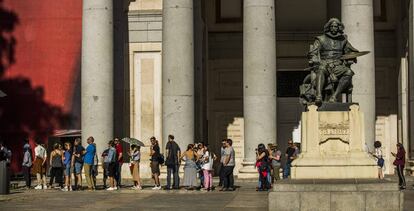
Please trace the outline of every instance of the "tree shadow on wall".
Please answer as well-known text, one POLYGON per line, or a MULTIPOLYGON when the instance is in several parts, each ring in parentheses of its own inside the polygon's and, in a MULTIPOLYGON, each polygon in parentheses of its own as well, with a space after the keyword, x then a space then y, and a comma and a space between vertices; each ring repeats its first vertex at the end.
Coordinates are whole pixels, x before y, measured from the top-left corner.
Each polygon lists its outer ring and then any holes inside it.
MULTIPOLYGON (((12 164, 12 168, 13 172, 19 172, 22 159, 22 153, 23 139, 28 137, 45 139, 54 132, 55 129, 63 127, 69 122, 69 115, 65 114, 61 107, 52 105, 45 101, 44 94, 44 89, 41 87, 33 87, 30 78, 22 77, 6 78, 5 73, 9 67, 17 62, 15 56, 15 51, 17 43, 16 39, 13 34, 14 29, 18 25, 19 21, 18 17, 16 13, 5 8, 2 0, 0 0, 0 89, 8 95, 0 99, 0 137, 7 147, 11 148, 13 153, 12 164)), ((26 71, 35 71, 35 69, 31 69, 26 71)))

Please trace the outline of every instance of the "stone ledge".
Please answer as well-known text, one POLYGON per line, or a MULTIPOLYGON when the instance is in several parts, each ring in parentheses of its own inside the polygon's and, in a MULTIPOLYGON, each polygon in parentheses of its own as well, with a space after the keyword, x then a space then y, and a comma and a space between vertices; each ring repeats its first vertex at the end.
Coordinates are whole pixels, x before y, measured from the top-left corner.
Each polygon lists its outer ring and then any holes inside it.
POLYGON ((294 180, 282 181, 276 184, 273 191, 269 193, 269 210, 290 210, 294 211, 311 210, 325 211, 336 210, 403 210, 403 205, 404 193, 398 190, 398 185, 394 182, 382 180, 294 180))

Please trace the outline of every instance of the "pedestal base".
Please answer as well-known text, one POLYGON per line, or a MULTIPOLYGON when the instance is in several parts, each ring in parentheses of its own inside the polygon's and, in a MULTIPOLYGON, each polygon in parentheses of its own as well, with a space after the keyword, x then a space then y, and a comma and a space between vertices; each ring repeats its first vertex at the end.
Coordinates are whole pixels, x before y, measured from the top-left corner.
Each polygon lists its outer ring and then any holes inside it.
POLYGON ((324 111, 319 111, 317 107, 313 105, 309 106, 307 111, 302 113, 302 152, 297 159, 293 161, 291 169, 291 179, 338 179, 377 178, 377 167, 375 159, 363 150, 365 143, 363 114, 359 109, 358 104, 325 104, 324 111), (340 111, 331 111, 336 109, 340 111))
POLYGON ((404 193, 398 190, 398 184, 392 182, 381 180, 284 180, 275 185, 273 191, 269 193, 268 199, 269 201, 269 211, 278 210, 292 211, 313 210, 323 211, 358 210, 403 210, 404 193))
POLYGON ((256 168, 255 167, 255 162, 245 162, 247 161, 241 163, 243 167, 239 169, 239 172, 237 176, 240 179, 249 179, 258 178, 258 172, 256 168))
POLYGON ((321 157, 317 155, 307 154, 300 157, 292 163, 291 172, 291 178, 294 179, 358 179, 356 178, 365 179, 373 179, 377 178, 378 169, 373 159, 369 155, 364 152, 349 152, 347 156, 329 157, 321 157))

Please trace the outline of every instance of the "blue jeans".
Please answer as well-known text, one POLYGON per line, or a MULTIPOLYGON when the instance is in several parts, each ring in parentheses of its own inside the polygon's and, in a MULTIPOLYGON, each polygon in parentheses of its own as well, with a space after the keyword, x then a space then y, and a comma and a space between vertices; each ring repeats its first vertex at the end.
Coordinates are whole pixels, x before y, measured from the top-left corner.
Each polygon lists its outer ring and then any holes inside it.
POLYGON ((74 174, 77 175, 81 174, 83 166, 83 163, 75 162, 74 167, 74 174))
POLYGON ((180 180, 178 170, 179 172, 179 165, 170 165, 172 166, 167 166, 167 184, 166 188, 168 189, 171 188, 171 173, 173 176, 173 188, 178 189, 179 187, 180 180))
POLYGON ((116 162, 115 165, 116 165, 115 168, 115 174, 116 186, 119 187, 121 186, 121 180, 122 176, 121 175, 122 167, 122 163, 116 162))
POLYGON ((291 165, 291 161, 288 161, 285 166, 283 173, 283 178, 286 179, 289 177, 290 173, 291 165))

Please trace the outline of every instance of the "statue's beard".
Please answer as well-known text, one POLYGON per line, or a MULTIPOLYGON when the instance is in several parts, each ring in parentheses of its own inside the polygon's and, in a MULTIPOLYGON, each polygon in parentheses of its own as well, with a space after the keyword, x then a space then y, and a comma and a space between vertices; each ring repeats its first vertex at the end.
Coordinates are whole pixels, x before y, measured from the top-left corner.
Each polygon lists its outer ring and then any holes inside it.
POLYGON ((332 38, 336 38, 342 36, 342 33, 338 32, 336 34, 332 34, 329 30, 327 33, 326 31, 326 35, 327 35, 332 38))

